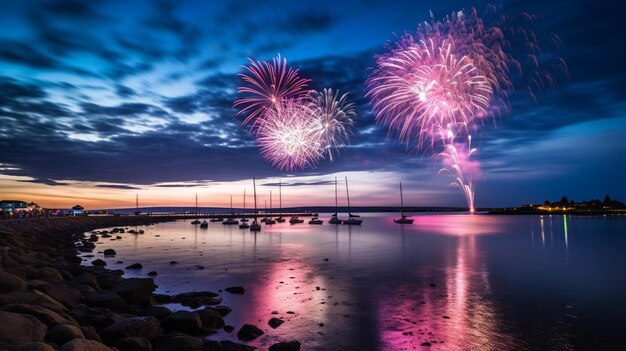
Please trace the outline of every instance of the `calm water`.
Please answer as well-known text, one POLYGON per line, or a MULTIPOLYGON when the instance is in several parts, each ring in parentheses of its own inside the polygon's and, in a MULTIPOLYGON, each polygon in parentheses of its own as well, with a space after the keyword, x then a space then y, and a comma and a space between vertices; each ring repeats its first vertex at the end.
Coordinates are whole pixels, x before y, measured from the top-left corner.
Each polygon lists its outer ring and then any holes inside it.
POLYGON ((303 345, 303 350, 404 350, 423 349, 422 342, 431 342, 431 350, 487 349, 494 350, 529 349, 626 349, 626 217, 500 216, 456 214, 416 214, 414 225, 397 225, 389 214, 367 214, 362 227, 323 224, 319 226, 286 223, 263 227, 263 232, 256 233, 212 222, 206 230, 182 221, 145 227, 143 235, 123 234, 123 240, 99 242, 99 249, 114 248, 118 253, 116 258, 106 258, 109 268, 121 268, 138 261, 145 267, 140 271, 127 271, 126 276, 145 276, 149 271, 158 270, 158 292, 171 294, 195 290, 217 290, 232 286, 242 286, 247 290, 244 296, 223 293, 224 303, 234 309, 225 322, 237 328, 231 335, 222 331, 211 339, 236 339, 236 332, 243 323, 253 323, 267 333, 249 344, 264 348, 278 341, 298 339, 303 345), (274 331, 266 324, 273 316, 286 321, 274 331), (180 262, 175 266, 168 265, 171 259, 180 262))

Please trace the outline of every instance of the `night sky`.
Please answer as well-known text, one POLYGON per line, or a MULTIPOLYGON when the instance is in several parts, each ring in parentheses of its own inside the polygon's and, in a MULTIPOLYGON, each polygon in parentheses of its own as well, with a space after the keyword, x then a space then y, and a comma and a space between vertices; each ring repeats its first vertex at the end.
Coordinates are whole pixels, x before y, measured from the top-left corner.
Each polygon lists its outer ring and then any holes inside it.
MULTIPOLYGON (((333 203, 333 177, 348 175, 355 205, 396 205, 398 201, 397 182, 402 180, 408 205, 465 206, 464 198, 458 190, 448 187, 448 180, 437 178, 438 161, 389 138, 385 129, 377 126, 364 92, 364 82, 374 63, 374 55, 383 52, 385 44, 429 18, 429 10, 438 18, 457 10, 486 7, 487 1, 317 1, 308 5, 290 1, 195 1, 180 2, 118 1, 1 1, 0 6, 0 175, 0 198, 35 201, 48 208, 81 204, 88 208, 126 207, 134 205, 135 194, 139 194, 143 205, 191 205, 196 192, 205 206, 226 206, 231 193, 240 201, 244 186, 251 190, 251 177, 258 177, 262 199, 279 178, 286 182, 284 205, 317 205, 333 203), (279 53, 313 81, 313 88, 334 87, 350 94, 358 109, 354 139, 333 162, 325 160, 318 167, 295 172, 279 172, 261 158, 254 140, 232 107, 241 70, 248 57, 266 61, 279 53)), ((626 74, 624 6, 617 1, 498 1, 506 13, 531 12, 538 16, 539 29, 559 35, 570 74, 556 89, 538 92, 535 101, 525 94, 512 94, 509 113, 501 115, 477 137, 482 174, 476 185, 476 206, 505 206, 556 200, 565 195, 576 201, 610 196, 626 201, 624 154, 626 147, 626 74)))

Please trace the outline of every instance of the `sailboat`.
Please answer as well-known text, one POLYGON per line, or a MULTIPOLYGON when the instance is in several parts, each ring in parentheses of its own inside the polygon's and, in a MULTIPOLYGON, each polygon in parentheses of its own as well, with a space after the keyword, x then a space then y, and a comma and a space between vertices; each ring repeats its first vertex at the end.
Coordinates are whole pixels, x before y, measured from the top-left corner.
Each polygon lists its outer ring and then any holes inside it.
MULTIPOLYGON (((248 221, 248 219, 244 217, 242 217, 241 222, 239 225, 240 230, 241 229, 245 229, 249 228, 248 221)), ((246 190, 244 187, 244 193, 243 210, 245 216, 245 212, 246 194, 246 190)))
POLYGON ((361 219, 357 219, 357 217, 361 217, 357 214, 352 214, 351 211, 349 195, 348 184, 347 177, 345 177, 346 185, 346 192, 347 196, 348 208, 349 219, 348 220, 344 220, 341 222, 345 225, 361 225, 361 224, 363 220, 361 219))
POLYGON ((195 197, 196 203, 195 201, 196 208, 195 215, 196 213, 196 218, 195 220, 191 222, 191 224, 196 225, 200 224, 201 223, 198 218, 198 203, 197 192, 196 194, 196 199, 195 197))
POLYGON ((406 216, 404 212, 403 200, 403 196, 402 185, 400 181, 400 185, 401 205, 401 211, 402 215, 400 219, 395 219, 394 222, 400 224, 411 224, 415 221, 413 219, 406 216))
POLYGON ((320 225, 323 224, 323 220, 321 220, 317 217, 319 216, 314 216, 310 221, 309 219, 308 224, 316 225, 320 225))
POLYGON ((282 184, 280 179, 279 182, 279 216, 276 220, 276 222, 280 223, 284 223, 286 221, 285 218, 282 217, 282 184))
POLYGON ((338 204, 337 185, 337 177, 335 177, 335 202, 336 204, 335 213, 334 213, 329 221, 330 224, 341 224, 342 222, 342 220, 338 218, 338 204))
POLYGON ((265 225, 271 225, 276 224, 276 221, 272 219, 271 215, 272 211, 272 193, 270 189, 270 209, 269 213, 270 215, 265 221, 265 225))
POLYGON ((222 224, 227 225, 235 225, 239 224, 239 222, 238 220, 234 218, 234 213, 232 205, 232 195, 230 195, 230 206, 231 214, 228 218, 228 219, 222 222, 222 224))
POLYGON ((253 176, 254 199, 254 208, 255 206, 254 215, 254 220, 250 226, 250 230, 253 231, 259 231, 261 230, 261 226, 257 221, 257 206, 256 187, 255 179, 253 176))
POLYGON ((203 220, 201 224, 200 223, 200 228, 208 228, 208 222, 205 220, 207 219, 203 220))
POLYGON ((249 220, 245 217, 246 201, 246 189, 244 188, 243 210, 244 216, 243 215, 240 221, 241 222, 248 222, 249 220))

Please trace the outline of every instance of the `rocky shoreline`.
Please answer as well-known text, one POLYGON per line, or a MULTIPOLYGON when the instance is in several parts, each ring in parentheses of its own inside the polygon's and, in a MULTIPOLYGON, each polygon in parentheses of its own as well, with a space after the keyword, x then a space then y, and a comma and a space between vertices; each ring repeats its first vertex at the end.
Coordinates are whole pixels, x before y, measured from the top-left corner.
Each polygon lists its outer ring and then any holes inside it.
MULTIPOLYGON (((212 340, 210 336, 220 329, 234 333, 235 328, 226 324, 223 319, 232 309, 221 305, 219 294, 207 291, 183 293, 174 296, 154 294, 156 287, 152 278, 123 278, 123 270, 106 270, 101 259, 93 261, 91 266, 83 266, 79 254, 94 251, 98 240, 122 240, 125 235, 141 235, 125 227, 152 224, 165 220, 160 218, 115 216, 111 217, 88 217, 54 218, 18 221, 0 221, 0 350, 23 351, 106 351, 110 350, 129 351, 176 351, 180 350, 205 351, 236 351, 255 350, 252 346, 227 340, 212 340), (175 302, 196 310, 174 312, 160 304, 175 302), (118 227, 110 232, 97 229, 118 227)), ((247 324, 240 327, 236 336, 244 343, 264 334, 257 326, 247 324)), ((270 351, 288 351, 301 349, 297 340, 270 345, 270 351)))

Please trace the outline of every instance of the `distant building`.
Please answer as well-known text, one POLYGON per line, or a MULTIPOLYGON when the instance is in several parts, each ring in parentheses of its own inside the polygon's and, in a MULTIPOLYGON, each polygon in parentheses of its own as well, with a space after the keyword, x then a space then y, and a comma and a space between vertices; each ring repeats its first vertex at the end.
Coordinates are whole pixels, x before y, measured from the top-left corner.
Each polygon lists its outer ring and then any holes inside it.
POLYGON ((72 215, 74 216, 78 215, 82 215, 83 213, 84 208, 81 206, 77 204, 76 206, 72 207, 71 212, 72 215))
POLYGON ((25 211, 29 209, 28 203, 23 201, 9 200, 4 200, 0 201, 0 210, 3 211, 8 212, 25 211))

